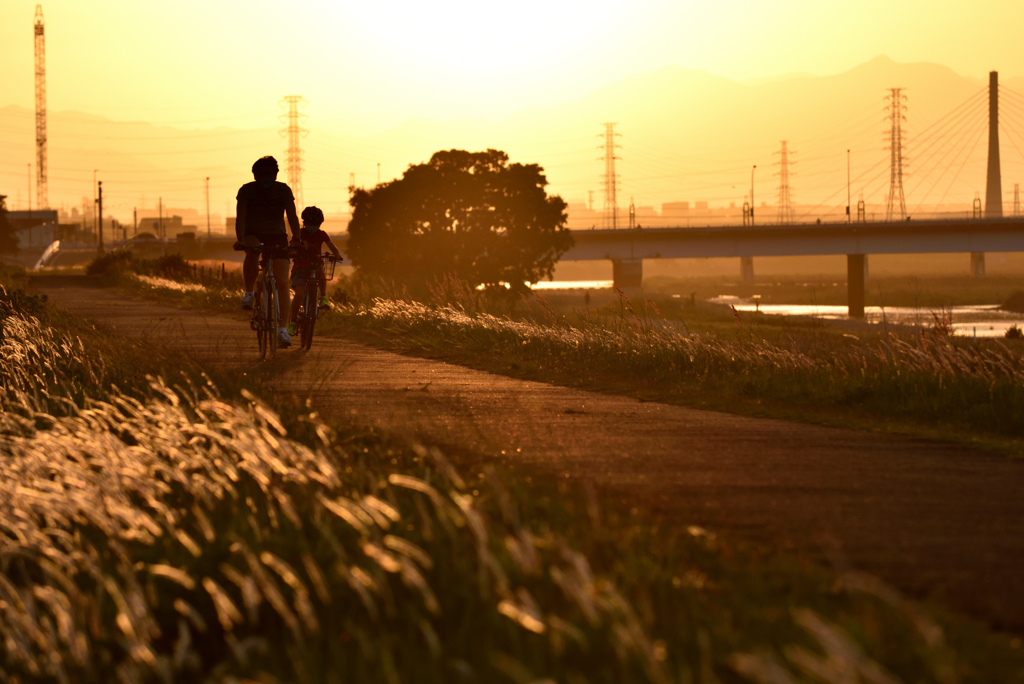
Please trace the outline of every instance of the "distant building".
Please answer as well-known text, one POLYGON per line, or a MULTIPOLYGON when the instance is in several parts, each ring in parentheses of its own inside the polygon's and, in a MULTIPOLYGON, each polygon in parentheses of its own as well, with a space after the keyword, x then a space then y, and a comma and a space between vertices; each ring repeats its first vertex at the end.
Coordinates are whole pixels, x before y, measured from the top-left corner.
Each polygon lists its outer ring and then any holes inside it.
POLYGON ((198 231, 197 226, 183 224, 182 217, 177 215, 172 216, 154 217, 140 217, 138 220, 138 229, 139 233, 148 232, 157 236, 158 238, 170 240, 176 239, 179 234, 186 233, 192 233, 193 237, 198 231))
POLYGON ((55 239, 59 237, 58 226, 58 214, 56 210, 37 210, 33 211, 7 211, 7 217, 17 236, 19 249, 28 249, 48 246, 55 239))

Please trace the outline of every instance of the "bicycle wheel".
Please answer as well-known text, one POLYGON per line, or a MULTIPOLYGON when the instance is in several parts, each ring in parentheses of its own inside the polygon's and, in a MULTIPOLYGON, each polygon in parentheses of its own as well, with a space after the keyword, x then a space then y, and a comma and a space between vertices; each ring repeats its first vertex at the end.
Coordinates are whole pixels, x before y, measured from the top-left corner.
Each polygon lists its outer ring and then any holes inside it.
POLYGON ((267 342, 265 320, 265 303, 261 287, 257 287, 255 297, 251 318, 256 334, 260 361, 265 358, 267 350, 267 342))
POLYGON ((307 282, 304 306, 304 319, 301 337, 301 343, 302 347, 308 350, 311 346, 315 324, 318 312, 318 308, 317 291, 307 282))
POLYGON ((276 354, 279 336, 278 328, 279 314, 279 307, 276 289, 276 284, 272 279, 268 279, 266 284, 265 297, 268 303, 267 311, 266 326, 268 329, 268 345, 270 356, 273 358, 276 354))

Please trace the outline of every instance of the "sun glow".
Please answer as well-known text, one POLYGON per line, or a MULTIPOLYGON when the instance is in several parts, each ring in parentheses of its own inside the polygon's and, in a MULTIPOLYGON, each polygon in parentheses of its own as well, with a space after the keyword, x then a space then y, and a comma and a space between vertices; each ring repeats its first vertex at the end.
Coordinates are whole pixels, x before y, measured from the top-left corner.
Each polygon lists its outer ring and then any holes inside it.
POLYGON ((491 3, 468 0, 445 0, 435 3, 411 2, 407 0, 384 2, 334 10, 341 20, 354 21, 364 28, 370 43, 375 44, 375 58, 405 69, 457 78, 491 78, 529 74, 548 65, 570 61, 591 45, 598 43, 613 31, 616 22, 625 11, 625 4, 602 1, 582 7, 577 2, 529 0, 513 3, 491 3))

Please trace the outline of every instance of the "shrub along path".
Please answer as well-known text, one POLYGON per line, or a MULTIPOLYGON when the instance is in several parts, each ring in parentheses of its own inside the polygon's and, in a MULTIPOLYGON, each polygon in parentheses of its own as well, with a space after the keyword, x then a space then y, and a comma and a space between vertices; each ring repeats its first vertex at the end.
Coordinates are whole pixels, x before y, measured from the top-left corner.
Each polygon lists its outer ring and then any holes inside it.
POLYGON ((508 378, 428 359, 403 356, 342 339, 317 338, 310 353, 284 349, 273 362, 257 363, 254 337, 242 316, 213 316, 127 298, 115 291, 44 279, 36 285, 64 309, 122 333, 190 350, 200 360, 242 372, 266 374, 272 386, 311 398, 314 407, 329 419, 367 424, 427 441, 469 458, 501 461, 559 477, 592 482, 601 494, 671 524, 695 524, 767 544, 815 554, 826 548, 858 569, 874 573, 916 596, 933 598, 1003 629, 1024 633, 1024 463, 960 446, 692 409, 508 378))

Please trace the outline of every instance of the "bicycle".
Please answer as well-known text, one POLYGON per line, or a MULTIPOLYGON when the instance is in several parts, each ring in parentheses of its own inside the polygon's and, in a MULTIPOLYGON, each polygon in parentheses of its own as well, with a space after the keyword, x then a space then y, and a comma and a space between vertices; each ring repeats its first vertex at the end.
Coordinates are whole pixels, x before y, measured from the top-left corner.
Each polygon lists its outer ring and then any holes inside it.
POLYGON ((311 264, 296 270, 296 275, 305 275, 305 292, 296 317, 296 332, 300 340, 300 348, 308 350, 311 346, 315 325, 319 315, 320 305, 320 296, 317 281, 317 270, 318 266, 323 268, 324 280, 329 281, 333 279, 336 264, 342 261, 342 258, 331 255, 319 255, 311 264))
POLYGON ((250 326, 256 333, 260 360, 264 360, 269 350, 271 358, 275 357, 278 344, 281 311, 276 280, 273 270, 274 260, 279 259, 289 259, 288 249, 284 247, 264 245, 255 235, 248 235, 239 245, 242 250, 248 253, 260 255, 259 272, 254 288, 254 300, 250 318, 250 326))

